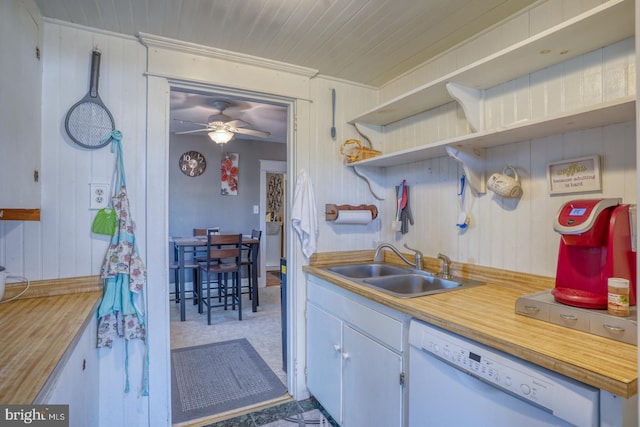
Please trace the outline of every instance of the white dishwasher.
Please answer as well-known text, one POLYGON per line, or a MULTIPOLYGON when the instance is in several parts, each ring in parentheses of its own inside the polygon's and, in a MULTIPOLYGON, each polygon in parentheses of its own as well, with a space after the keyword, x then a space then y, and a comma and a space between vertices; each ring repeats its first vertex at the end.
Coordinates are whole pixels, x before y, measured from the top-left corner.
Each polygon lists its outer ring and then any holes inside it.
POLYGON ((409 375, 409 427, 425 427, 470 426, 487 427, 582 426, 600 426, 600 390, 571 379, 436 327, 412 319, 409 337, 410 348, 409 375))

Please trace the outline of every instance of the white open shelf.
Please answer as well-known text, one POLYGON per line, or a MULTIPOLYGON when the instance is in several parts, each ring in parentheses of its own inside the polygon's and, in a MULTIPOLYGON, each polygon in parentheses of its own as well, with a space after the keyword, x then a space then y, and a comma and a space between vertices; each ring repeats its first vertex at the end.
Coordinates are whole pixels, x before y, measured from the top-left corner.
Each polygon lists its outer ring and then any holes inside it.
POLYGON ((446 87, 448 81, 474 89, 486 89, 513 79, 548 67, 632 36, 635 32, 634 13, 634 0, 612 0, 560 24, 426 84, 393 99, 351 120, 350 123, 358 122, 381 125, 386 125, 447 103, 453 100, 446 87))
POLYGON ((410 163, 447 155, 445 147, 450 146, 461 148, 468 148, 481 149, 521 141, 545 137, 552 135, 630 121, 635 119, 635 96, 630 96, 569 112, 545 117, 541 119, 520 121, 505 127, 477 132, 457 137, 439 141, 430 144, 403 150, 348 164, 352 166, 371 167, 387 167, 410 163))

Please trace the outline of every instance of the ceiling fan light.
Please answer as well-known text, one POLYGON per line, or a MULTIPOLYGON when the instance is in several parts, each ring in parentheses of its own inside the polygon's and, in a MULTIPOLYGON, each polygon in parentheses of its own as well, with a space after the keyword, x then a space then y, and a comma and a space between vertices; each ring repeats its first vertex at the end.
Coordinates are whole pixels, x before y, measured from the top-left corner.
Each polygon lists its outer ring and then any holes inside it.
POLYGON ((218 144, 224 144, 228 142, 233 138, 234 134, 228 130, 220 129, 208 133, 208 135, 212 141, 213 141, 218 144))

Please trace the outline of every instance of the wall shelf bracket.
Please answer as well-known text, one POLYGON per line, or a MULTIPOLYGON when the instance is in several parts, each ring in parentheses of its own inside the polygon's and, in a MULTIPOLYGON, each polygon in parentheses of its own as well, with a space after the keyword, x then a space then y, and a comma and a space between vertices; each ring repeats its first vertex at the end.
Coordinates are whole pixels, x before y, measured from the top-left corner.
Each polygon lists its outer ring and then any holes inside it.
POLYGON ((486 193, 485 166, 485 149, 481 148, 466 148, 450 146, 446 146, 447 155, 461 163, 469 184, 472 189, 478 194, 482 194, 486 193))
POLYGON ((483 109, 484 91, 482 90, 469 87, 453 82, 446 82, 446 88, 450 96, 457 101, 464 111, 466 118, 471 127, 474 132, 478 132, 484 128, 483 123, 484 119, 483 114, 483 109))

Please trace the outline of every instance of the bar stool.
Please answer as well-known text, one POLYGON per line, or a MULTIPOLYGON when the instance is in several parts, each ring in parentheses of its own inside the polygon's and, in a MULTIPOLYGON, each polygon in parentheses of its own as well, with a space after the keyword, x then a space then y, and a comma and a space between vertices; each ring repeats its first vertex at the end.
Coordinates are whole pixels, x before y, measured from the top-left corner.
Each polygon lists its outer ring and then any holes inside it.
POLYGON ((199 309, 206 305, 207 311, 207 322, 211 326, 211 309, 223 306, 226 310, 228 306, 228 298, 231 298, 231 305, 233 310, 238 304, 238 312, 239 320, 242 320, 241 290, 240 291, 241 282, 240 278, 241 266, 242 234, 221 235, 209 231, 207 235, 207 261, 199 264, 200 272, 200 289, 202 296, 199 300, 199 309), (211 289, 217 289, 219 304, 211 304, 211 289), (228 283, 229 275, 231 275, 231 287, 228 283), (206 296, 203 294, 206 286, 206 296), (215 282, 216 288, 211 287, 215 282), (215 274, 215 280, 211 279, 215 274))
MULTIPOLYGON (((256 269, 259 267, 253 263, 252 256, 254 253, 253 251, 259 252, 259 243, 257 244, 251 244, 243 245, 243 254, 241 262, 242 266, 247 268, 247 285, 242 287, 244 290, 240 293, 244 294, 248 294, 250 300, 252 297, 252 291, 254 286, 258 287, 258 283, 253 283, 253 278, 252 269, 256 269)), ((262 231, 260 230, 253 229, 251 233, 251 237, 252 239, 260 241, 262 231)), ((256 305, 259 305, 257 299, 256 297, 256 305)))
MULTIPOLYGON (((185 271, 189 270, 193 270, 192 291, 192 295, 194 300, 194 304, 196 303, 199 296, 198 281, 198 276, 199 264, 194 260, 185 261, 185 271)), ((180 302, 180 285, 179 264, 177 260, 169 262, 169 270, 174 270, 174 288, 175 300, 176 304, 180 302)), ((183 287, 186 284, 182 284, 183 287)))

